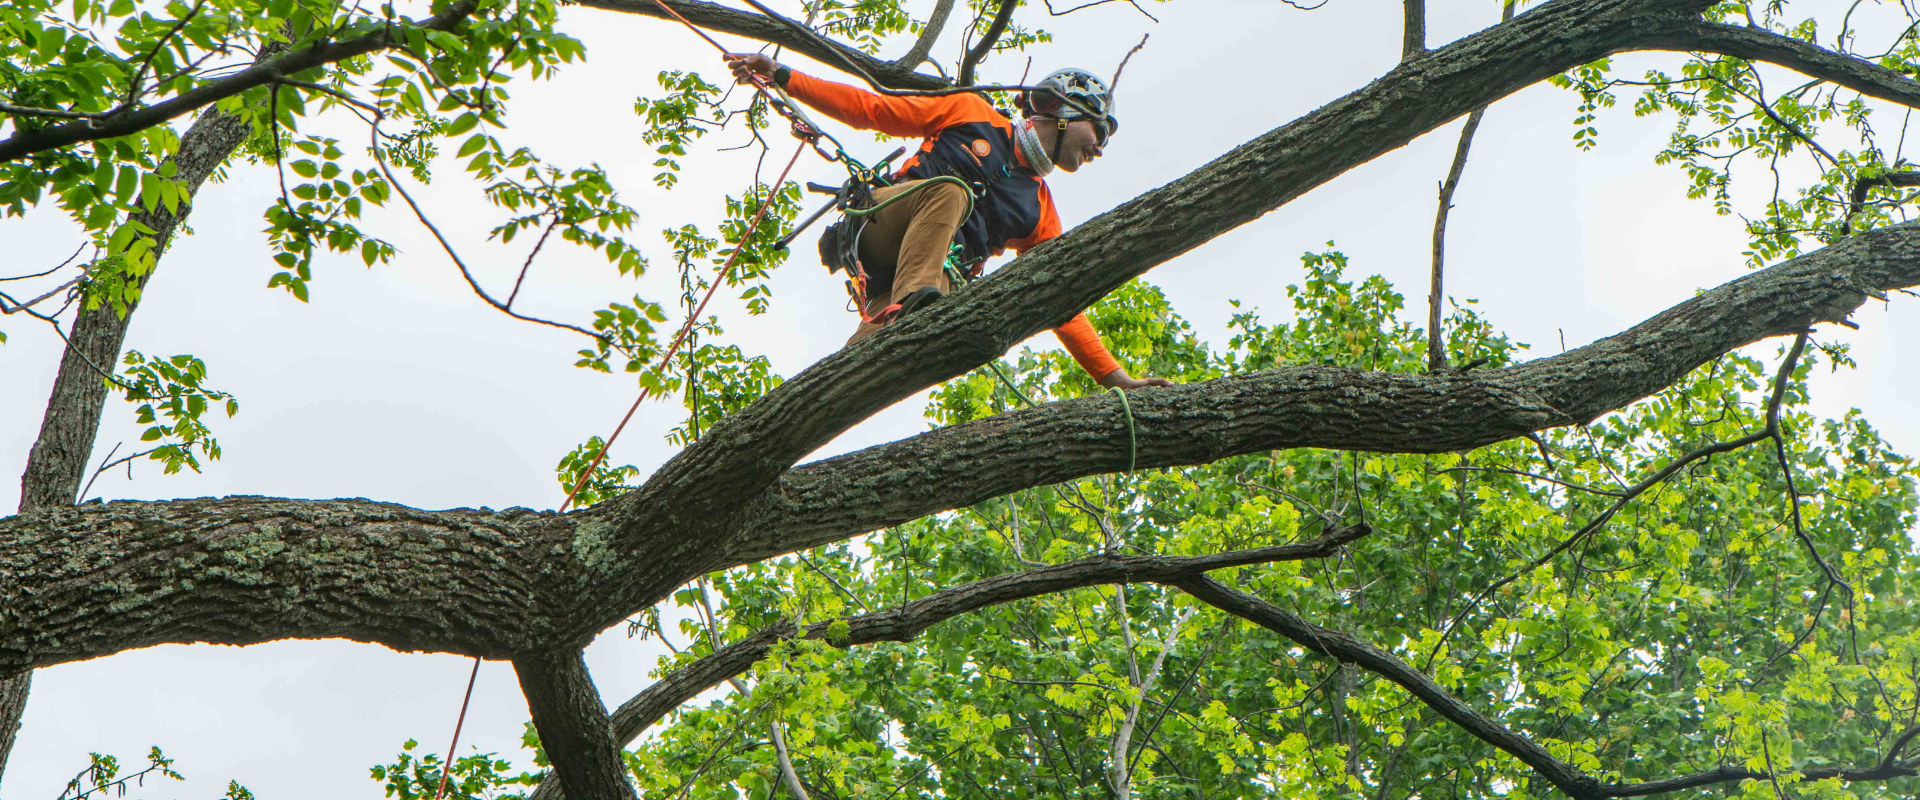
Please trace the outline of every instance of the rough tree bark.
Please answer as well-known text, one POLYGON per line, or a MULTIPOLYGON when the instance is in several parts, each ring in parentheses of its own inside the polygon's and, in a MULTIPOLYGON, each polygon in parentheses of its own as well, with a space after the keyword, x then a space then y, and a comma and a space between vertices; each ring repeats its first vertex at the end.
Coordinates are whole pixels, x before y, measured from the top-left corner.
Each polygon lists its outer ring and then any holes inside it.
MULTIPOLYGON (((825 543, 1031 486, 1117 469, 1199 463, 1254 450, 1307 446, 1392 452, 1438 452, 1477 447, 1548 427, 1586 421, 1657 391, 1730 348, 1844 317, 1871 293, 1920 284, 1920 227, 1900 226, 1871 232, 1701 294, 1619 335, 1555 357, 1481 374, 1392 375, 1300 366, 1139 393, 1132 403, 1139 448, 1130 450, 1118 400, 1100 396, 964 424, 793 470, 794 462, 867 416, 907 395, 985 363, 1039 330, 1056 325, 1128 280, 1460 115, 1578 64, 1632 49, 1747 52, 1891 101, 1920 106, 1920 85, 1896 72, 1779 37, 1700 22, 1707 0, 1553 0, 1505 24, 1409 59, 1376 81, 1032 252, 972 288, 806 370, 689 446, 633 493, 572 514, 477 510, 429 512, 369 502, 229 498, 46 509, 0 522, 0 675, 162 642, 251 643, 285 638, 336 637, 515 661, 543 736, 583 748, 559 767, 561 779, 585 787, 603 781, 612 734, 577 655, 589 637, 702 573, 825 543)), ((794 49, 865 63, 765 17, 675 0, 702 24, 755 30, 794 49)), ((909 83, 933 80, 870 58, 874 75, 909 83)), ((655 14, 645 1, 595 0, 594 6, 655 14)))
MULTIPOLYGON (((612 547, 625 512, 612 502, 562 516, 523 509, 426 511, 360 500, 308 501, 245 497, 109 504, 44 510, 1 520, 0 673, 72 661, 165 642, 257 643, 274 639, 340 637, 412 649, 506 658, 584 644, 591 636, 700 574, 829 542, 1017 490, 1125 468, 1131 449, 1118 401, 1104 396, 1052 404, 943 429, 792 470, 767 493, 741 489, 731 529, 657 530, 648 547, 612 547), (728 545, 703 554, 678 539, 690 535, 725 539, 728 545), (661 565, 668 552, 701 556, 661 565), (659 581, 634 591, 633 574, 659 581)), ((1846 316, 1870 295, 1920 284, 1920 223, 1876 230, 1702 293, 1621 334, 1556 356, 1499 370, 1434 376, 1378 373, 1310 366, 1292 367, 1137 393, 1133 402, 1139 468, 1201 463, 1264 449, 1315 447, 1386 452, 1445 452, 1483 446, 1544 428, 1586 421, 1652 394, 1729 349, 1846 316)))
MULTIPOLYGON (((86 472, 108 390, 102 371, 110 374, 118 364, 128 326, 138 305, 138 295, 127 303, 123 317, 108 303, 92 309, 82 308, 75 321, 49 399, 38 436, 21 479, 20 513, 75 504, 86 472)), ((154 230, 156 267, 176 230, 191 212, 193 198, 212 171, 225 162, 250 132, 250 124, 237 116, 213 110, 201 115, 181 138, 172 162, 187 197, 174 213, 161 209, 131 216, 154 230)), ((31 672, 22 672, 0 682, 0 778, 4 773, 29 693, 31 672)), ((153 277, 151 272, 137 280, 142 288, 153 277)))
POLYGON ((588 800, 638 799, 637 791, 626 774, 620 749, 614 739, 609 718, 578 649, 566 649, 532 654, 513 660, 535 725, 561 784, 573 797, 588 800))

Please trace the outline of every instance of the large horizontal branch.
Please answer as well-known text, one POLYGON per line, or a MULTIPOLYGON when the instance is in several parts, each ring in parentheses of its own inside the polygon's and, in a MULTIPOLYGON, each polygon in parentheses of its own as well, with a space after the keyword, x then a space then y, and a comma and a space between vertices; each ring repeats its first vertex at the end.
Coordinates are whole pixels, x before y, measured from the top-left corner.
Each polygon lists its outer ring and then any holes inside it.
MULTIPOLYGON (((699 27, 774 44, 805 55, 834 68, 857 73, 863 72, 887 88, 923 90, 948 88, 952 83, 940 77, 916 72, 917 63, 894 62, 879 59, 857 49, 819 36, 804 35, 781 20, 700 0, 670 0, 673 9, 699 27)), ((657 0, 571 0, 577 5, 611 11, 670 19, 657 0)))
POLYGON ((164 643, 250 644, 281 639, 337 637, 384 644, 395 649, 452 652, 497 659, 542 650, 555 641, 587 641, 555 634, 565 617, 547 606, 547 598, 568 597, 599 550, 591 540, 591 513, 556 525, 557 518, 520 509, 427 511, 360 500, 315 501, 236 497, 158 502, 122 502, 55 508, 0 520, 0 675, 164 643))
MULTIPOLYGON (((502 658, 585 640, 646 604, 619 589, 634 582, 672 581, 822 543, 1032 486, 1125 467, 1131 459, 1126 413, 1115 398, 1103 396, 1043 406, 944 429, 793 470, 772 491, 739 511, 752 531, 725 549, 706 550, 669 530, 634 548, 617 544, 620 510, 611 503, 567 515, 476 510, 429 512, 363 501, 302 501, 249 498, 93 505, 0 518, 0 674, 169 642, 251 643, 288 638, 342 637, 396 647, 502 658)), ((1133 394, 1132 409, 1139 467, 1197 463, 1269 448, 1314 446, 1415 453, 1466 449, 1550 426, 1583 421, 1653 393, 1705 361, 1743 344, 1845 316, 1869 295, 1920 284, 1920 222, 1876 230, 1709 290, 1620 335, 1547 359, 1486 373, 1411 375, 1295 367, 1133 394)))
MULTIPOLYGON (((788 622, 764 628, 664 676, 618 708, 611 716, 615 737, 628 744, 669 713, 701 693, 749 670, 781 641, 797 638, 820 639, 841 647, 887 642, 907 642, 938 622, 993 606, 1099 584, 1165 582, 1229 567, 1330 557, 1338 553, 1340 548, 1372 532, 1366 525, 1352 525, 1332 530, 1311 541, 1188 557, 1108 554, 979 580, 955 586, 895 608, 847 618, 841 637, 833 636, 834 622, 811 625, 801 632, 788 622)), ((556 800, 563 795, 554 787, 543 783, 533 800, 556 800)))
MULTIPOLYGON (((769 488, 793 463, 857 423, 906 396, 986 363, 1035 333, 1060 324, 1137 275, 1261 215, 1453 118, 1567 69, 1617 52, 1667 46, 1677 26, 1709 4, 1709 0, 1553 0, 1500 25, 1409 60, 1366 87, 1252 141, 1178 180, 1134 199, 1031 251, 995 274, 854 346, 827 357, 726 420, 665 464, 640 489, 605 504, 615 509, 619 550, 649 553, 649 565, 710 564, 742 528, 744 502, 769 488)), ((621 607, 647 606, 696 573, 646 568, 615 577, 621 607)))
MULTIPOLYGON (((1444 689, 1435 680, 1390 653, 1340 631, 1317 625, 1258 597, 1232 588, 1204 575, 1191 575, 1170 582, 1199 600, 1279 634, 1315 653, 1366 669, 1402 687, 1428 707, 1473 736, 1512 755, 1569 796, 1579 800, 1648 796, 1744 780, 1765 780, 1771 777, 1767 772, 1729 766, 1690 775, 1634 784, 1605 784, 1580 769, 1557 758, 1538 743, 1488 717, 1444 689)), ((1882 781, 1916 775, 1916 763, 1899 759, 1901 748, 1915 735, 1910 731, 1895 742, 1879 764, 1864 768, 1828 767, 1800 770, 1803 780, 1814 781, 1837 777, 1850 782, 1882 781)))
POLYGON ((1132 393, 1128 408, 1108 394, 1038 406, 934 431, 793 469, 748 509, 742 533, 715 568, 742 564, 818 545, 1028 488, 1106 472, 1205 463, 1236 455, 1297 446, 1406 453, 1458 452, 1560 425, 1585 422, 1652 394, 1727 351, 1768 337, 1797 333, 1817 322, 1842 320, 1871 295, 1920 284, 1920 222, 1869 232, 1701 293, 1622 333, 1555 356, 1498 370, 1462 373, 1404 374, 1304 365, 1132 393))
MULTIPOLYGON (((310 46, 256 63, 238 72, 204 84, 153 105, 121 108, 100 117, 37 130, 20 130, 0 143, 0 163, 36 153, 84 142, 130 135, 257 87, 275 83, 303 71, 400 45, 404 34, 401 27, 390 25, 345 41, 322 40, 310 46)), ((478 0, 457 0, 443 12, 414 25, 429 30, 452 30, 468 18, 479 5, 478 0)))

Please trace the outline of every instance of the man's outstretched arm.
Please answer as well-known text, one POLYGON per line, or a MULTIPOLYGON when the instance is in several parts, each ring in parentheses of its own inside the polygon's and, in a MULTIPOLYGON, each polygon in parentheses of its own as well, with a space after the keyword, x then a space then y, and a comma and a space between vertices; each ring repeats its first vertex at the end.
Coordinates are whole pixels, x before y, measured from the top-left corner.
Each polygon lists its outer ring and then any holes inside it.
POLYGON ((891 96, 878 94, 861 88, 813 77, 781 66, 763 54, 727 54, 726 60, 737 81, 750 82, 749 74, 780 82, 793 98, 847 125, 902 137, 930 137, 949 126, 978 119, 983 111, 993 111, 983 98, 970 94, 935 96, 891 96))

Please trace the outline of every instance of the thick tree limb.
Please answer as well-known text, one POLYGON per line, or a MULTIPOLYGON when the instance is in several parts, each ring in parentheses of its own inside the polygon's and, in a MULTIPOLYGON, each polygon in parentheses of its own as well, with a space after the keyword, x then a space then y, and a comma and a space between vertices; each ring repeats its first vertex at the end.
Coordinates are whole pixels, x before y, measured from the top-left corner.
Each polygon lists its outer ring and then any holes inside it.
POLYGON ((514 660, 515 669, 544 750, 554 766, 554 776, 580 800, 638 799, 637 791, 627 774, 619 745, 615 742, 607 714, 578 649, 570 649, 529 655, 514 660))
POLYGON ((1657 391, 1722 353, 1767 337, 1798 333, 1816 321, 1840 321, 1872 294, 1920 282, 1920 222, 1879 229, 1701 293, 1620 334, 1559 355, 1498 370, 1424 376, 1300 366, 1132 393, 1135 451, 1118 400, 1105 394, 1001 414, 796 468, 747 509, 743 532, 716 567, 745 564, 1032 487, 1125 468, 1136 453, 1139 468, 1196 464, 1263 450, 1305 446, 1385 452, 1447 452, 1469 449, 1550 427, 1588 421, 1657 391))
MULTIPOLYGON (((699 0, 669 0, 674 9, 702 28, 732 34, 779 45, 836 68, 849 63, 889 88, 922 90, 948 88, 948 80, 914 71, 915 64, 880 60, 856 49, 829 40, 824 37, 804 36, 780 21, 765 16, 699 0)), ((578 5, 605 10, 662 18, 668 17, 654 0, 575 0, 578 5)))
MULTIPOLYGON (((1569 68, 1623 50, 1665 47, 1677 24, 1707 4, 1707 0, 1555 0, 1503 24, 1407 62, 1372 84, 1259 138, 1173 183, 1135 199, 1036 249, 994 275, 867 340, 829 356, 724 421, 657 471, 641 489, 608 503, 618 523, 617 551, 653 551, 655 565, 698 563, 719 555, 730 532, 740 530, 741 498, 768 487, 796 461, 859 421, 914 392, 982 365, 1036 332, 1062 323, 1136 275, 1254 218, 1452 118, 1569 68), (665 529, 679 532, 670 538, 652 534, 665 529)), ((681 581, 644 571, 619 577, 624 607, 649 604, 681 581)))
MULTIPOLYGON (((248 90, 271 84, 306 70, 385 49, 400 43, 402 36, 395 27, 388 27, 342 42, 322 41, 305 48, 261 61, 229 76, 214 80, 158 103, 139 107, 123 106, 98 117, 38 130, 20 130, 0 143, 0 162, 83 142, 130 135, 248 90)), ((443 12, 417 24, 420 29, 452 30, 467 19, 478 6, 478 0, 458 0, 443 12)))
MULTIPOLYGON (((581 642, 699 574, 829 542, 1029 487, 1124 468, 1134 454, 1117 399, 1103 395, 995 416, 795 469, 755 500, 741 488, 732 497, 735 523, 748 529, 724 549, 704 550, 706 520, 658 530, 629 547, 618 542, 629 513, 615 501, 569 515, 463 510, 429 512, 356 500, 320 502, 247 498, 131 503, 49 510, 0 520, 0 674, 166 642, 252 643, 278 639, 337 637, 497 659, 581 642)), ((1872 293, 1920 284, 1920 222, 1878 229, 1700 294, 1621 334, 1560 355, 1501 370, 1432 376, 1295 367, 1133 394, 1139 468, 1208 462, 1239 453, 1291 446, 1398 452, 1445 452, 1481 446, 1547 427, 1586 421, 1658 391, 1708 360, 1741 345, 1843 317, 1872 293)))

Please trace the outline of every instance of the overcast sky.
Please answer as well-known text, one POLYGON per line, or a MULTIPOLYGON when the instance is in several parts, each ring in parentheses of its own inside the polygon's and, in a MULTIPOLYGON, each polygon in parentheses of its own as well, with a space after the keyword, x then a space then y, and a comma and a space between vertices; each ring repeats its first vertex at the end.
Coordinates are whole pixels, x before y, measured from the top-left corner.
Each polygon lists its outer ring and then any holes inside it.
MULTIPOLYGON (((355 259, 323 258, 307 305, 263 286, 272 267, 260 217, 275 192, 271 172, 247 167, 200 193, 188 236, 167 253, 134 321, 127 346, 152 355, 195 353, 209 364, 209 385, 238 395, 242 414, 212 422, 226 455, 197 475, 164 476, 146 463, 101 477, 88 497, 143 500, 245 493, 310 498, 361 497, 425 507, 556 507, 564 497, 551 469, 574 444, 609 431, 636 392, 631 380, 572 368, 576 336, 504 318, 480 302, 402 206, 376 213, 364 226, 400 245, 396 262, 368 271, 355 259)), ((151 744, 177 758, 188 782, 149 784, 138 796, 212 798, 237 779, 263 799, 381 796, 366 768, 389 759, 410 736, 444 753, 470 661, 328 640, 244 647, 165 646, 41 670, 0 798, 52 798, 95 750, 135 763, 151 744)), ((1612 334, 1704 289, 1745 274, 1741 223, 1684 196, 1684 175, 1652 163, 1673 119, 1635 119, 1624 106, 1602 116, 1599 149, 1580 153, 1571 144, 1574 95, 1541 85, 1494 105, 1480 129, 1449 228, 1447 289, 1541 356, 1612 334)), ((1116 109, 1124 125, 1103 160, 1049 182, 1069 227, 1171 179, 1380 75, 1399 59, 1399 5, 1391 0, 1338 0, 1306 13, 1277 0, 1182 0, 1149 6, 1158 24, 1120 2, 1049 20, 1040 7, 1023 10, 1019 21, 1053 30, 1057 41, 1033 50, 1035 74, 1072 64, 1106 75, 1144 32, 1153 38, 1126 69, 1116 109)), ((568 7, 562 27, 587 43, 590 61, 547 83, 515 82, 509 142, 527 143, 558 164, 600 162, 643 217, 635 236, 663 266, 633 287, 592 254, 553 249, 538 261, 521 302, 547 316, 575 319, 636 293, 664 302, 673 297, 671 261, 652 230, 716 219, 723 193, 740 191, 754 166, 745 153, 696 153, 679 188, 659 191, 632 98, 660 93, 652 77, 662 69, 718 69, 715 53, 685 30, 657 20, 568 7)), ((1207 339, 1222 343, 1231 298, 1286 319, 1285 285, 1300 281, 1299 254, 1334 243, 1351 257, 1355 276, 1382 273, 1423 309, 1435 193, 1458 136, 1455 122, 1147 274, 1207 339)), ((1920 450, 1920 370, 1898 344, 1920 341, 1920 302, 1900 296, 1857 314, 1860 331, 1821 328, 1820 338, 1854 343, 1861 369, 1816 379, 1815 406, 1829 415, 1860 407, 1902 453, 1920 450)), ((839 284, 812 262, 810 239, 775 277, 772 313, 751 319, 736 300, 715 303, 730 338, 789 376, 838 348, 854 324, 839 284)), ((0 474, 19 475, 37 430, 61 345, 50 330, 6 317, 0 364, 0 474)), ((527 240, 502 248, 483 241, 501 216, 451 171, 416 195, 493 288, 510 285, 527 240)), ((512 752, 527 712, 508 664, 484 663, 461 749, 512 752)), ((0 221, 0 275, 36 271, 64 259, 80 241, 59 213, 0 221)), ((647 684, 655 651, 614 630, 589 649, 588 660, 610 707, 647 684)), ((678 403, 650 403, 632 423, 613 456, 650 470, 673 452, 661 438, 681 417, 678 403)), ((924 431, 923 395, 906 400, 831 443, 824 456, 924 431)), ((1497 19, 1494 1, 1435 3, 1428 44, 1437 46, 1497 19)), ((139 440, 129 404, 111 399, 94 457, 139 440)), ((1015 82, 1026 60, 1007 55, 987 64, 985 79, 1015 82)), ((806 156, 799 178, 837 182, 837 167, 806 156)), ((1679 58, 1657 54, 1618 59, 1623 76, 1679 58)), ((1768 187, 1749 168, 1740 206, 1754 210, 1768 187)), ((869 161, 892 147, 834 130, 869 161)), ((1882 110, 1874 124, 1890 142, 1903 125, 1901 113, 1882 110)), ((18 484, 0 483, 0 506, 15 507, 18 484)), ((1753 350, 1772 363, 1777 342, 1753 350)))

